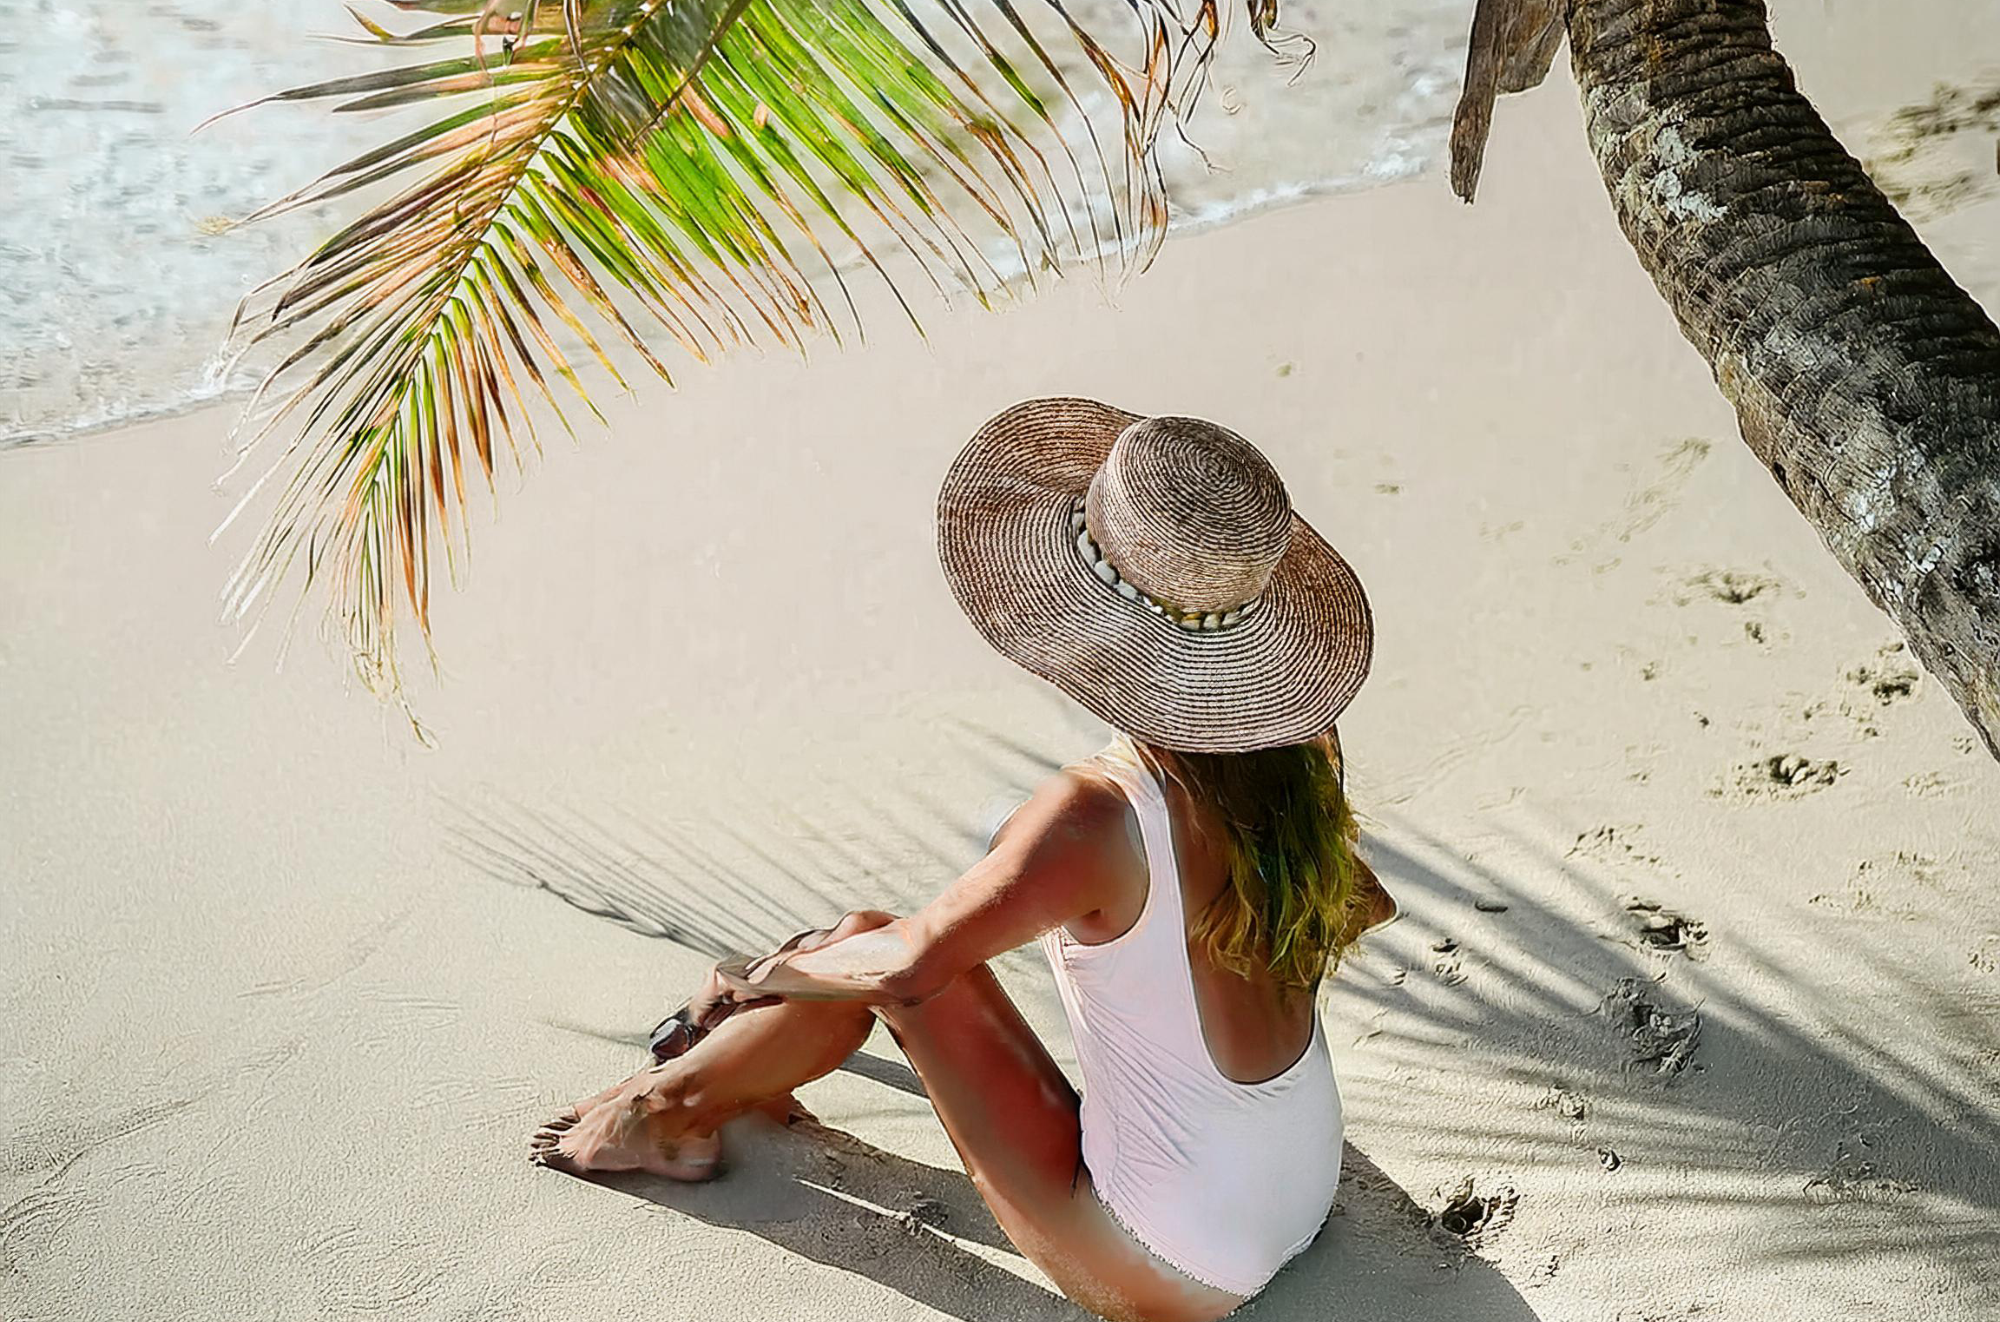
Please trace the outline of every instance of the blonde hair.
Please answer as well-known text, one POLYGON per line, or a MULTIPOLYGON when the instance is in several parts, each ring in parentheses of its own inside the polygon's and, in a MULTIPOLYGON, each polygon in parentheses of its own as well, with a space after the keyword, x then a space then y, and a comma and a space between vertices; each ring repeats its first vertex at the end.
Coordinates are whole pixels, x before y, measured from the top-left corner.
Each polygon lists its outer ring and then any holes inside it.
POLYGON ((1197 917, 1190 934, 1216 964, 1248 977, 1261 964, 1286 988, 1309 989, 1335 965, 1356 934, 1367 868, 1355 851, 1359 828, 1348 802, 1337 733, 1304 743, 1229 755, 1149 749, 1164 770, 1196 800, 1212 808, 1224 826, 1229 882, 1197 917))

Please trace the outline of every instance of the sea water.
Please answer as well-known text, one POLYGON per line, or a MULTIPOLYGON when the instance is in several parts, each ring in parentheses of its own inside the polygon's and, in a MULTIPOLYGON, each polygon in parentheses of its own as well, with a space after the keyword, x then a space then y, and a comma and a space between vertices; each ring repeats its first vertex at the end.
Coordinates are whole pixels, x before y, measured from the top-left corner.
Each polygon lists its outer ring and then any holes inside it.
MULTIPOLYGON (((322 105, 257 107, 195 131, 206 118, 277 90, 411 58, 329 38, 361 34, 337 0, 0 0, 0 443, 51 438, 176 410, 254 385, 255 367, 231 366, 223 341, 233 310, 247 289, 289 267, 354 210, 334 204, 243 227, 233 222, 391 135, 381 116, 334 116, 322 105)), ((1283 66, 1255 42, 1238 14, 1188 132, 1199 152, 1170 135, 1162 150, 1176 228, 1207 226, 1304 197, 1407 179, 1440 168, 1473 0, 1312 0, 1283 8, 1284 24, 1317 43, 1317 57, 1301 71, 1283 66)), ((1093 29, 1115 34, 1131 19, 1122 0, 1090 0, 1073 8, 1093 29)), ((386 19, 395 11, 369 0, 354 3, 386 19)))

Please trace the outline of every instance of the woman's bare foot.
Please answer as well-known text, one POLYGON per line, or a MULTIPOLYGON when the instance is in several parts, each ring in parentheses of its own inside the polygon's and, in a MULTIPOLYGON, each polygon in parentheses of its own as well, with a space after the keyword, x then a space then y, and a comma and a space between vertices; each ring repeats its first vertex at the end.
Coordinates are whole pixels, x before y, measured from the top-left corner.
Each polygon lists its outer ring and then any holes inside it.
POLYGON ((721 1142, 719 1134, 666 1136, 664 1117, 648 1104, 656 1071, 648 1070, 574 1106, 543 1125, 530 1139, 530 1162, 574 1174, 640 1170, 681 1181, 696 1182, 711 1179, 720 1173, 721 1142))
POLYGON ((717 1134, 666 1141, 657 1137, 657 1119, 650 1116, 628 1126, 613 1126, 600 1117, 596 1122, 579 1116, 572 1109, 547 1122, 530 1138, 530 1162, 574 1174, 639 1170, 684 1182, 702 1182, 720 1174, 721 1139, 717 1134))

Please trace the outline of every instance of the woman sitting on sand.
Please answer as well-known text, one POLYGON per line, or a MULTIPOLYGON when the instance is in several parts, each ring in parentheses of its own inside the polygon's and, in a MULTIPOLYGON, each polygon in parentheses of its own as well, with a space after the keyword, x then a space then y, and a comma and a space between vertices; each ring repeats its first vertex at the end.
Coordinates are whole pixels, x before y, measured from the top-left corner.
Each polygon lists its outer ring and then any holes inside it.
POLYGON ((858 911, 755 962, 724 963, 656 1039, 658 1064, 574 1108, 534 1136, 533 1159, 570 1171, 644 1170, 691 1181, 718 1173, 720 1125, 754 1107, 791 1114, 791 1090, 838 1067, 883 1020, 916 1071, 970 1174, 1005 1232, 1071 1299, 1107 1318, 1195 1322, 1231 1312, 1313 1239, 1333 1204, 1343 1121, 1314 991, 1350 941, 1394 910, 1357 854, 1333 723, 1365 678, 1373 639, 1366 598, 1350 566, 1293 511, 1277 474, 1254 446, 1219 426, 1185 417, 1142 418, 1082 399, 1021 403, 987 422, 955 461, 939 499, 939 545, 946 575, 963 609, 998 651, 1056 685, 1123 733, 1104 752, 1052 775, 999 831, 986 858, 913 916, 858 911), (993 957, 1038 938, 1051 964, 1073 1034, 1083 1086, 1081 1100, 986 966, 993 957))

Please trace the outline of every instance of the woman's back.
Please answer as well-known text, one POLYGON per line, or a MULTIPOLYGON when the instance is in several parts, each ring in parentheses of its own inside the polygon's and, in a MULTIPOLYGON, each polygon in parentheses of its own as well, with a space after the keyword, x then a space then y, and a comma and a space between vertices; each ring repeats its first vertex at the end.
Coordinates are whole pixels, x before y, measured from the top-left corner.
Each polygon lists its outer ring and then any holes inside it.
MULTIPOLYGON (((1219 1073, 1236 1082, 1253 1083, 1280 1075, 1307 1047, 1313 1032, 1314 998, 1309 990, 1286 987, 1260 962, 1246 975, 1217 964, 1208 943, 1193 940, 1193 919, 1222 897, 1229 886, 1229 856, 1222 825, 1213 808, 1198 801, 1179 783, 1156 775, 1123 740, 1085 766, 1098 768, 1124 799, 1132 798, 1105 762, 1115 759, 1148 778, 1165 800, 1198 1017, 1206 1047, 1219 1073)), ((1128 897, 1119 909, 1104 908, 1069 926, 1070 935, 1083 945, 1100 944, 1127 932, 1145 908, 1151 887, 1150 867, 1142 835, 1134 831, 1128 897)))
POLYGON ((1120 739, 1094 765, 1128 798, 1137 821, 1147 883, 1136 914, 1122 931, 1099 932, 1119 918, 1107 910, 1076 932, 1059 927, 1042 939, 1072 1027, 1083 1082, 1083 1156, 1100 1199, 1143 1244, 1190 1276, 1230 1292, 1253 1294, 1286 1259, 1310 1242, 1331 1206, 1339 1168, 1341 1108, 1311 994, 1282 995, 1270 982, 1217 969, 1191 950, 1188 916, 1220 892, 1224 867, 1198 840, 1205 835, 1186 800, 1177 815, 1159 780, 1129 740, 1120 739), (1190 869, 1180 866, 1181 842, 1187 841, 1190 869))
POLYGON ((1217 964, 1209 944, 1193 940, 1192 918, 1223 897, 1229 886, 1229 858, 1222 827, 1213 809, 1195 800, 1181 784, 1169 779, 1161 783, 1173 827, 1173 843, 1189 936, 1188 953, 1203 1037, 1218 1070, 1232 1080, 1249 1083, 1271 1078, 1283 1072, 1309 1045, 1316 1016, 1314 990, 1286 987, 1260 959, 1246 975, 1217 964))

